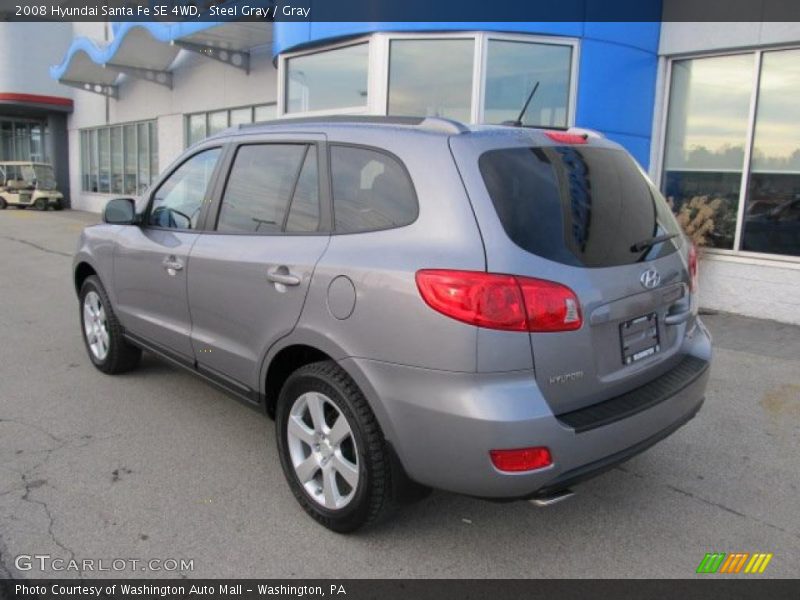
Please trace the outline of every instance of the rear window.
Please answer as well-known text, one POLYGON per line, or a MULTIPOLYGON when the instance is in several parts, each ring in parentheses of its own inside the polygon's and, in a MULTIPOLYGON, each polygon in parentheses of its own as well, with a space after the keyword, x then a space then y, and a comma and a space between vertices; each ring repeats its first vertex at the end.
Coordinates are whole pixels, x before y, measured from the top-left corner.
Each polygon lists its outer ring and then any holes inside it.
POLYGON ((331 164, 335 228, 340 234, 381 230, 408 225, 416 220, 418 213, 418 205, 413 186, 405 169, 396 159, 386 153, 366 148, 335 145, 331 147, 331 164))
POLYGON ((572 266, 595 267, 619 266, 661 257, 674 252, 680 243, 680 236, 645 249, 634 249, 635 245, 657 236, 680 233, 680 228, 660 193, 652 186, 629 155, 621 150, 587 147, 553 146, 549 147, 512 148, 487 151, 478 158, 480 171, 500 221, 511 240, 527 251, 547 259, 572 266))

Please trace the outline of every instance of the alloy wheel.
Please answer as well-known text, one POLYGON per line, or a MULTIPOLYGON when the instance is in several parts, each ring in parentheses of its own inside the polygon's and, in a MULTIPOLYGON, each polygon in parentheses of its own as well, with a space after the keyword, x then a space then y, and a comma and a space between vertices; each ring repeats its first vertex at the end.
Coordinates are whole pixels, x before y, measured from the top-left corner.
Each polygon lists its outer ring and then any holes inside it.
POLYGON ((318 504, 329 510, 338 510, 347 506, 354 496, 359 482, 359 471, 358 454, 353 433, 349 423, 338 407, 326 395, 316 392, 307 392, 298 397, 292 406, 287 423, 287 438, 290 457, 296 475, 310 497, 318 504))
POLYGON ((97 360, 102 361, 108 356, 110 338, 108 330, 108 325, 105 310, 98 294, 93 289, 86 294, 83 304, 83 316, 85 337, 92 353, 97 360))

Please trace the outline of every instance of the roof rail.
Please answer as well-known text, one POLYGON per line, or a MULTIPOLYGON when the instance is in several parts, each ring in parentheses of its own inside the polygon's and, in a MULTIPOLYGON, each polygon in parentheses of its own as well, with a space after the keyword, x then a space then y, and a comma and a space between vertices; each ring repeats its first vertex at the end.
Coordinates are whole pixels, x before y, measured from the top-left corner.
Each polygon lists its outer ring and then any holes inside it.
POLYGON ((451 119, 439 117, 426 117, 420 122, 420 127, 428 130, 457 135, 459 134, 468 132, 469 128, 461 122, 451 119))
POLYGON ((375 124, 400 125, 417 127, 431 131, 453 134, 460 134, 470 130, 462 123, 454 120, 436 117, 393 116, 371 115, 329 115, 326 116, 279 118, 266 121, 239 124, 236 129, 245 130, 266 125, 273 125, 313 123, 351 123, 356 124, 360 123, 375 124))

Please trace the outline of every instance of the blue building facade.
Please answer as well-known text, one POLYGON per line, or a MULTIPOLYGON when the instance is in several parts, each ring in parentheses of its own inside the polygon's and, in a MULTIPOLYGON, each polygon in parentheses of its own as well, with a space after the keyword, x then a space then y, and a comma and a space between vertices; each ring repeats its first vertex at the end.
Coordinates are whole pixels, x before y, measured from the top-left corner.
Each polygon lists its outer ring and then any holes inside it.
POLYGON ((576 84, 577 91, 574 121, 576 126, 594 129, 625 146, 646 169, 649 165, 658 60, 658 51, 661 22, 627 23, 589 22, 457 23, 396 23, 275 23, 273 51, 276 56, 302 49, 321 47, 343 39, 378 32, 413 32, 426 33, 462 31, 488 31, 575 39, 579 41, 579 59, 576 84))

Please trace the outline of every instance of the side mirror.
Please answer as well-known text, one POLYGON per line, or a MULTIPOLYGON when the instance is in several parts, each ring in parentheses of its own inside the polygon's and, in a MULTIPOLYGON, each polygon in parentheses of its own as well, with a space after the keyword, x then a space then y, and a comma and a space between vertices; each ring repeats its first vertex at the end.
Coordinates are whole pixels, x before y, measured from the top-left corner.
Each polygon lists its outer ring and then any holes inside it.
POLYGON ((104 211, 103 218, 104 222, 110 224, 129 225, 138 223, 138 220, 135 209, 135 201, 131 198, 116 198, 109 201, 106 206, 104 211))

